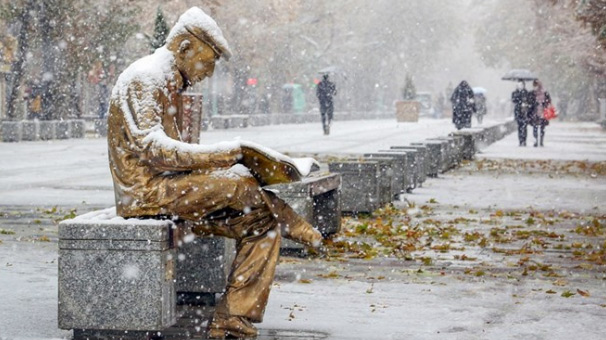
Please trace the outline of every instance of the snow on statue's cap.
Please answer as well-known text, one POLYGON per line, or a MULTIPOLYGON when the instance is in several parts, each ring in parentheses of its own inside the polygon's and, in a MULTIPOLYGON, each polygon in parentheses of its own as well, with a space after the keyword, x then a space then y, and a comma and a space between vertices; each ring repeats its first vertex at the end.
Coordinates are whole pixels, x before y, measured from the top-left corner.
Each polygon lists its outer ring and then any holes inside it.
POLYGON ((167 40, 168 41, 181 34, 188 32, 209 45, 218 55, 223 57, 228 61, 232 54, 229 48, 228 44, 216 22, 201 9, 198 7, 192 7, 180 16, 177 22, 168 35, 167 40))

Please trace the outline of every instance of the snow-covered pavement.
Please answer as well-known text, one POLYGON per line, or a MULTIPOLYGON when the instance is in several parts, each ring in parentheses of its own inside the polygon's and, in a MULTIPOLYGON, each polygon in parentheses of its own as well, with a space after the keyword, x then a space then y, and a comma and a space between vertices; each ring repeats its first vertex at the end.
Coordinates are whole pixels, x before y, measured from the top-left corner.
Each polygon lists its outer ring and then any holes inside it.
POLYGON ((524 209, 522 208, 569 210, 580 212, 606 213, 606 180, 594 171, 574 171, 577 167, 598 162, 606 162, 606 132, 594 123, 562 123, 556 122, 547 127, 545 147, 532 147, 533 137, 529 128, 528 147, 519 147, 516 132, 483 150, 475 156, 481 162, 445 174, 439 178, 428 181, 423 188, 416 190, 409 200, 424 201, 433 198, 444 204, 459 205, 472 208, 503 207, 509 209, 524 209), (568 168, 568 164, 574 164, 574 169, 568 168), (484 167, 478 170, 478 165, 484 167))
MULTIPOLYGON (((464 250, 453 250, 442 252, 420 247, 409 260, 381 255, 369 260, 344 258, 331 260, 284 258, 277 271, 277 277, 261 329, 323 331, 333 339, 601 339, 606 332, 605 264, 572 258, 572 253, 597 251, 606 240, 604 235, 590 236, 569 231, 592 217, 605 224, 606 176, 595 164, 606 164, 606 133, 593 123, 554 123, 548 127, 545 148, 518 148, 515 133, 483 150, 476 161, 427 182, 405 198, 410 202, 433 207, 416 220, 431 223, 461 218, 461 226, 490 236, 494 228, 525 223, 501 214, 516 211, 525 218, 554 209, 557 219, 546 229, 566 236, 560 240, 547 240, 554 245, 541 252, 506 256, 493 248, 464 244, 464 250), (557 214, 564 210, 577 214, 569 220, 557 214), (465 262, 452 257, 463 252, 470 257, 465 262), (481 222, 464 222, 472 218, 481 222)), ((70 214, 68 210, 49 213, 35 208, 42 206, 80 207, 113 205, 113 197, 104 140, 86 140, 0 144, 0 212, 5 216, 0 221, 0 228, 9 231, 0 238, 0 339, 68 339, 71 333, 56 329, 56 283, 57 231, 50 215, 70 214)), ((452 130, 451 122, 427 120, 417 124, 397 124, 392 121, 335 122, 332 135, 324 137, 319 124, 312 124, 209 131, 203 135, 204 142, 209 143, 238 137, 267 145, 283 152, 314 154, 363 153, 446 134, 452 130)), ((493 246, 515 248, 526 239, 519 239, 493 246)), ((547 226, 532 225, 539 232, 547 226)))

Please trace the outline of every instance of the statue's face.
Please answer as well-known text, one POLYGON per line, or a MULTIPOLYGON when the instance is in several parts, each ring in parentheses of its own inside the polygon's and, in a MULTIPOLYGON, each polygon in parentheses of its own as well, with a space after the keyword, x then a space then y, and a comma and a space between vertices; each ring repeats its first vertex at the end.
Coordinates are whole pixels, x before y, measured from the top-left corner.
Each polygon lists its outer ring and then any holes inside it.
POLYGON ((184 75, 189 84, 193 84, 213 75, 216 60, 218 59, 218 56, 209 45, 196 38, 192 37, 193 38, 183 41, 179 50, 177 61, 177 66, 184 75))

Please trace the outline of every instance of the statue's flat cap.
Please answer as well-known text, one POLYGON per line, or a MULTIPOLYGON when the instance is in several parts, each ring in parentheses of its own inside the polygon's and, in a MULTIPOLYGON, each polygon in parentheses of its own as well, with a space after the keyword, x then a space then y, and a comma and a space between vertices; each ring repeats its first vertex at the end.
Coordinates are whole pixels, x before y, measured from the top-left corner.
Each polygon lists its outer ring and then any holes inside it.
POLYGON ((167 41, 171 41, 174 37, 188 32, 209 45, 219 56, 229 60, 232 55, 227 42, 221 30, 216 23, 214 19, 207 15, 203 10, 198 7, 192 7, 180 16, 177 22, 170 32, 167 38, 167 41))

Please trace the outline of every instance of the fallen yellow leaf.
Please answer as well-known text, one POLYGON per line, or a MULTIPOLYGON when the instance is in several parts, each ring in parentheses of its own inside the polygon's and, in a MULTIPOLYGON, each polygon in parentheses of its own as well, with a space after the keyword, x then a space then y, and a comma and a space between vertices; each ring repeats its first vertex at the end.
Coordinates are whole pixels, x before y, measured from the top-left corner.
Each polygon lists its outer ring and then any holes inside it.
POLYGON ((581 296, 585 297, 589 297, 590 295, 591 294, 587 291, 585 291, 578 289, 577 290, 577 294, 578 292, 581 296))

